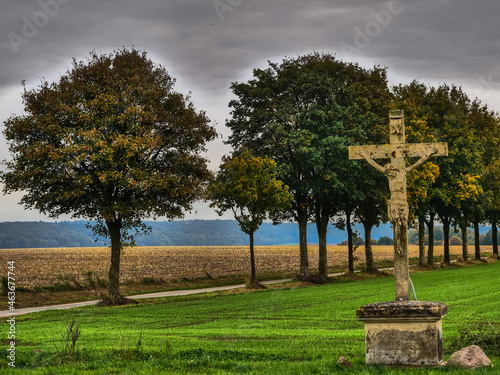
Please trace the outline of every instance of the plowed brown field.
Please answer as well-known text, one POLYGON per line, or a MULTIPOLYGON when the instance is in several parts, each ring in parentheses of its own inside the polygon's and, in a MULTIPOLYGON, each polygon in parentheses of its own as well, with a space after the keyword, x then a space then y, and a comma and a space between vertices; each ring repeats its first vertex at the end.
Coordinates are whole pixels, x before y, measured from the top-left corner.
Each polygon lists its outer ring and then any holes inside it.
MULTIPOLYGON (((210 276, 214 277, 226 275, 249 274, 249 248, 244 246, 226 247, 208 246, 206 247, 147 247, 125 248, 122 256, 121 267, 121 281, 140 281, 146 278, 158 278, 166 281, 210 276)), ((16 286, 30 287, 51 285, 68 277, 83 281, 88 272, 94 272, 101 278, 106 280, 109 267, 110 248, 46 248, 44 249, 0 249, 0 275, 7 275, 7 261, 15 261, 16 286)), ((257 273, 267 271, 289 273, 297 272, 299 268, 299 246, 257 246, 255 252, 257 273)), ((328 246, 328 265, 343 269, 347 268, 347 246, 328 246)), ((373 246, 375 260, 393 259, 393 246, 373 246)), ((310 269, 314 269, 318 263, 318 246, 309 246, 310 269)), ((354 253, 358 263, 364 263, 364 249, 361 245, 354 253)), ((409 246, 410 257, 418 257, 418 246, 409 246)), ((452 254, 462 254, 461 246, 451 247, 452 254)), ((443 255, 443 247, 438 245, 435 249, 435 256, 443 255)), ((492 252, 491 247, 483 247, 482 252, 492 252)))

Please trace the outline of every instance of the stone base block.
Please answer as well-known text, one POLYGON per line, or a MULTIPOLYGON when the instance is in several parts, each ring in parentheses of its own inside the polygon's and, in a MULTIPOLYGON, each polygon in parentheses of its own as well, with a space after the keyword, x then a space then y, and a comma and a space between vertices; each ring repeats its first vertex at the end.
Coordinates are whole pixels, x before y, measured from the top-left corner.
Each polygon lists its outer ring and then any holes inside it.
POLYGON ((392 301, 366 305, 357 310, 358 320, 365 322, 366 364, 371 365, 385 365, 403 367, 436 366, 443 360, 442 345, 442 329, 441 320, 447 313, 448 307, 442 303, 418 301, 392 301))

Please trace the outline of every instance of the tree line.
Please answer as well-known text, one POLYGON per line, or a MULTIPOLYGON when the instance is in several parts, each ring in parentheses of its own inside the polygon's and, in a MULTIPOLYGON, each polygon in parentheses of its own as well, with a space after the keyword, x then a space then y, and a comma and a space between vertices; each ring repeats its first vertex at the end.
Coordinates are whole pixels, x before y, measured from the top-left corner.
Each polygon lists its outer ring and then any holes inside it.
MULTIPOLYGON (((374 271, 371 235, 373 228, 387 220, 388 185, 385 176, 362 161, 349 161, 347 149, 351 145, 388 143, 388 110, 401 109, 406 113, 407 142, 448 142, 449 156, 430 161, 409 176, 408 196, 414 220, 418 221, 421 250, 421 261, 425 262, 424 241, 426 225, 432 235, 437 219, 443 224, 445 262, 449 262, 450 227, 462 228, 464 260, 468 258, 467 228, 473 225, 477 258, 479 253, 479 224, 491 222, 494 253, 498 255, 497 224, 500 213, 499 174, 500 168, 498 115, 477 99, 470 99, 459 86, 444 84, 434 88, 418 82, 388 87, 387 68, 378 66, 368 69, 351 62, 345 62, 328 53, 313 53, 269 63, 267 69, 253 69, 253 78, 246 82, 233 82, 230 88, 235 97, 229 104, 232 112, 225 125, 232 131, 227 141, 234 153, 224 158, 219 172, 214 176, 201 154, 218 135, 205 112, 196 109, 188 96, 174 91, 175 80, 164 68, 150 60, 145 52, 124 48, 104 56, 93 52, 86 61, 73 61, 72 67, 56 82, 42 81, 40 87, 23 91, 24 114, 11 116, 3 125, 11 159, 4 161, 5 171, 0 173, 4 193, 23 191, 22 205, 56 218, 63 214, 90 221, 94 234, 111 240, 108 303, 126 303, 118 291, 121 248, 136 236, 151 233, 151 227, 143 221, 149 218, 179 219, 198 199, 210 199, 219 212, 232 210, 240 227, 251 238, 266 217, 275 222, 298 222, 300 250, 300 279, 311 280, 307 246, 307 228, 309 223, 316 225, 319 245, 319 268, 316 280, 325 280, 327 276, 326 238, 330 223, 347 231, 349 271, 354 267, 353 223, 361 222, 364 232, 367 271, 374 271)), ((427 261, 432 265, 434 238, 429 238, 427 261)))
MULTIPOLYGON (((451 246, 463 245, 463 236, 459 228, 453 228, 450 232, 450 237, 449 242, 451 246)), ((480 233, 479 238, 479 242, 481 246, 493 246, 493 232, 491 229, 485 233, 480 233)), ((434 245, 441 246, 444 244, 444 231, 442 227, 436 227, 435 225, 433 232, 434 245)), ((418 245, 419 243, 419 229, 412 229, 409 231, 408 238, 409 244, 418 245)), ((468 228, 467 231, 468 245, 475 246, 475 233, 473 229, 468 228)), ((424 245, 429 246, 429 233, 427 228, 425 228, 424 245)), ((480 226, 480 230, 486 227, 480 226)))
POLYGON ((474 227, 475 258, 480 258, 480 224, 491 223, 493 252, 498 255, 497 236, 497 223, 499 216, 500 128, 498 115, 478 99, 470 99, 461 88, 453 84, 442 84, 437 87, 428 86, 418 81, 389 87, 387 80, 387 68, 376 66, 368 70, 354 63, 340 61, 330 54, 317 52, 293 58, 286 58, 280 63, 269 62, 268 69, 253 69, 253 78, 247 82, 231 84, 231 89, 236 98, 230 102, 231 116, 226 123, 232 132, 227 143, 232 146, 236 158, 242 148, 259 157, 269 157, 277 163, 276 176, 285 183, 293 199, 289 210, 269 213, 275 220, 297 221, 299 227, 301 251, 300 277, 305 280, 310 278, 305 227, 309 221, 316 224, 319 238, 320 250, 318 277, 323 281, 327 276, 325 236, 329 222, 347 230, 349 269, 353 273, 354 237, 352 231, 353 222, 363 223, 367 271, 375 271, 371 246, 371 232, 373 227, 387 221, 388 184, 385 177, 366 163, 348 159, 348 147, 354 145, 388 143, 388 114, 390 109, 402 109, 406 115, 406 142, 448 142, 449 156, 429 161, 408 176, 408 197, 412 218, 419 225, 420 263, 425 266, 425 225, 431 235, 428 241, 427 264, 433 265, 434 224, 438 219, 443 226, 444 262, 450 263, 450 228, 459 227, 461 231, 464 260, 468 260, 468 227, 474 227))
MULTIPOLYGON (((173 221, 144 221, 152 229, 148 235, 137 235, 134 240, 137 246, 249 246, 249 237, 242 231, 235 220, 177 220, 173 221)), ((6 222, 0 223, 0 249, 15 248, 39 248, 62 247, 72 248, 89 247, 102 247, 109 246, 109 239, 95 236, 86 221, 45 222, 39 221, 37 222, 6 222)), ((259 245, 296 245, 300 241, 295 223, 282 223, 276 226, 265 221, 255 233, 255 242, 259 245)), ((345 233, 330 225, 327 241, 332 245, 341 244, 345 237, 345 233)), ((381 243, 387 245, 384 239, 392 241, 390 237, 392 231, 389 225, 382 225, 376 230, 375 235, 381 243)), ((310 244, 317 244, 318 240, 315 226, 311 223, 308 227, 308 237, 310 244)), ((361 229, 358 224, 357 231, 361 229)))

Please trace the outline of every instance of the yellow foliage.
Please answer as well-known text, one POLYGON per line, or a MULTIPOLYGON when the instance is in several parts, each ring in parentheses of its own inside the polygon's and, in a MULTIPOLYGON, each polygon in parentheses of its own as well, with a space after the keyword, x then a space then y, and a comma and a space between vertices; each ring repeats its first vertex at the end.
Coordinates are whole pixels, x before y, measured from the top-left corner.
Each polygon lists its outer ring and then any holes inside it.
POLYGON ((415 169, 408 177, 407 182, 407 196, 410 207, 417 209, 419 203, 427 198, 427 193, 429 188, 436 180, 439 175, 439 167, 430 160, 419 168, 415 169))

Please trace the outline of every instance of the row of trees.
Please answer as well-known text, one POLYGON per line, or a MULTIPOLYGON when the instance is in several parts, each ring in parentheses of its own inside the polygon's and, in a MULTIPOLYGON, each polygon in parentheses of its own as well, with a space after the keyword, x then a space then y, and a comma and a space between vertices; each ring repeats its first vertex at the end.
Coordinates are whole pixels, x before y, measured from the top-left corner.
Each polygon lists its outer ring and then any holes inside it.
MULTIPOLYGON (((284 59, 281 64, 270 62, 268 69, 255 69, 251 80, 244 83, 233 82, 231 88, 236 98, 230 102, 231 117, 226 124, 232 131, 228 142, 237 153, 242 146, 254 155, 268 157, 277 162, 277 177, 284 182, 293 198, 290 210, 279 212, 273 219, 298 221, 300 236, 300 278, 309 279, 306 227, 309 221, 316 223, 319 239, 319 280, 327 278, 326 249, 326 229, 330 220, 348 231, 349 269, 354 269, 352 221, 362 222, 366 246, 367 271, 375 271, 371 246, 371 228, 387 221, 386 204, 389 193, 386 178, 366 163, 347 159, 350 145, 387 143, 388 113, 390 109, 404 109, 406 116, 407 142, 448 142, 449 156, 430 161, 409 176, 408 194, 413 220, 418 220, 421 250, 421 263, 425 263, 424 231, 426 224, 431 234, 436 220, 442 221, 444 232, 445 262, 450 262, 449 243, 450 226, 462 228, 463 258, 468 260, 467 227, 474 225, 476 241, 476 257, 479 257, 479 223, 492 222, 494 251, 497 255, 496 226, 500 212, 498 172, 500 167, 500 129, 498 116, 477 99, 470 100, 459 86, 443 84, 436 88, 427 86, 417 81, 389 88, 386 69, 379 66, 367 70, 355 64, 340 61, 330 54, 313 53, 308 55, 284 59)), ((433 264, 433 239, 429 239, 428 263, 433 264)))
MULTIPOLYGON (((387 142, 388 115, 389 109, 405 109, 407 116, 407 141, 447 141, 451 156, 428 163, 411 176, 408 191, 415 218, 432 229, 436 217, 444 224, 445 244, 451 225, 466 226, 489 220, 493 223, 494 248, 496 252, 496 223, 500 214, 500 188, 498 178, 500 170, 498 117, 477 100, 471 101, 459 87, 444 85, 434 89, 415 82, 389 89, 386 68, 364 69, 356 64, 339 61, 333 55, 317 53, 286 59, 280 64, 270 62, 268 69, 255 69, 251 80, 245 83, 232 83, 231 88, 236 98, 230 102, 231 116, 226 125, 233 131, 227 142, 235 149, 232 157, 226 157, 207 194, 206 187, 213 176, 200 154, 217 135, 205 113, 195 109, 189 98, 173 90, 175 81, 164 68, 153 63, 143 51, 122 49, 108 55, 92 53, 87 61, 74 61, 72 68, 55 83, 44 82, 37 88, 23 92, 25 114, 12 116, 3 125, 11 156, 0 175, 4 193, 23 191, 22 204, 53 217, 65 214, 94 221, 93 233, 111 239, 111 264, 109 274, 109 303, 124 303, 119 291, 120 257, 124 243, 133 239, 133 230, 147 233, 150 229, 142 220, 155 217, 179 218, 198 199, 209 197, 220 211, 232 209, 242 229, 251 236, 267 216, 275 222, 297 221, 300 234, 300 278, 310 279, 307 245, 307 222, 315 222, 319 238, 319 281, 327 278, 326 235, 331 220, 348 232, 349 270, 354 266, 353 220, 364 225, 367 270, 375 270, 371 248, 371 229, 386 220, 388 188, 386 178, 363 161, 349 161, 347 149, 350 145, 387 142)), ((449 251, 446 247, 445 260, 449 262, 449 251)), ((428 259, 432 261, 431 245, 428 259)))
MULTIPOLYGON (((458 242, 459 245, 462 245, 463 241, 462 240, 463 236, 459 228, 453 228, 450 232, 450 245, 452 246, 458 242), (452 237, 457 237, 460 241, 452 241, 452 237)), ((487 233, 479 235, 479 242, 481 246, 493 246, 493 239, 492 230, 489 230, 487 233)), ((434 244, 439 246, 443 245, 444 241, 444 233, 443 228, 439 227, 434 227, 433 240, 434 238, 434 244)), ((408 236, 408 240, 409 244, 418 245, 419 243, 419 232, 418 228, 416 229, 410 229, 408 236)), ((469 228, 467 231, 468 245, 475 246, 476 239, 474 230, 469 228)), ((429 244, 429 235, 426 227, 424 238, 424 244, 427 245, 429 244)))
MULTIPOLYGON (((281 213, 274 219, 298 221, 300 236, 300 277, 305 280, 310 279, 307 245, 307 224, 310 220, 316 223, 319 240, 319 280, 327 278, 326 236, 328 223, 340 213, 344 212, 344 219, 338 222, 338 226, 347 228, 349 243, 349 267, 353 271, 354 259, 353 235, 351 226, 355 212, 365 227, 366 243, 370 244, 370 231, 386 214, 385 203, 380 198, 387 195, 387 184, 384 176, 374 171, 365 163, 348 161, 348 145, 372 142, 382 143, 387 135, 387 118, 391 96, 387 88, 386 71, 380 67, 369 70, 362 69, 358 65, 339 61, 329 54, 314 53, 293 59, 288 57, 281 64, 269 63, 269 69, 254 69, 254 78, 246 83, 233 83, 231 87, 237 98, 230 102, 232 118, 225 124, 233 131, 228 142, 236 150, 244 146, 255 155, 266 155, 276 161, 279 179, 284 181, 293 197, 291 209, 281 213)), ((374 269, 371 247, 367 246, 367 268, 374 269)))
MULTIPOLYGON (((382 236, 377 240, 373 238, 371 240, 371 245, 381 245, 385 246, 394 244, 394 242, 393 238, 386 236, 382 236)), ((353 244, 358 246, 363 245, 365 245, 365 240, 361 237, 354 237, 353 242, 353 244)), ((338 245, 347 246, 348 244, 348 240, 344 240, 338 245)))
MULTIPOLYGON (((437 218, 443 225, 444 255, 445 262, 450 262, 449 244, 451 226, 460 228, 462 236, 463 258, 468 260, 468 227, 473 226, 474 230, 476 259, 480 258, 480 241, 479 224, 488 222, 492 223, 493 239, 493 252, 498 255, 497 236, 497 223, 500 211, 499 200, 500 186, 498 182, 500 155, 499 141, 500 134, 499 117, 478 99, 470 100, 460 87, 444 84, 436 88, 426 86, 414 81, 410 85, 394 87, 395 103, 406 111, 411 131, 410 136, 413 140, 436 140, 448 142, 450 156, 433 160, 420 172, 432 176, 432 183, 428 185, 426 194, 413 194, 412 201, 415 216, 418 221, 421 251, 421 263, 423 263, 423 238, 426 225, 431 237, 433 233, 434 222, 437 218)), ((433 239, 429 237, 428 264, 433 264, 433 239)), ((413 181, 421 177, 416 173, 413 177, 413 181)))
MULTIPOLYGON (((248 236, 240 230, 238 223, 233 220, 177 220, 173 221, 145 221, 144 223, 152 229, 148 235, 134 237, 134 241, 137 246, 242 246, 250 244, 248 236)), ((83 220, 52 222, 0 222, 0 249, 15 248, 82 247, 109 246, 109 240, 104 238, 96 238, 90 229, 86 227, 87 222, 83 220)), ((278 228, 269 223, 265 222, 255 234, 255 243, 261 245, 278 245, 298 243, 298 234, 295 223, 282 223, 278 228)), ((337 243, 341 241, 342 233, 337 231, 335 234, 329 232, 329 243, 337 243)), ((311 225, 309 225, 308 232, 310 237, 315 234, 311 225)), ((317 242, 317 238, 313 238, 311 242, 317 242)))

